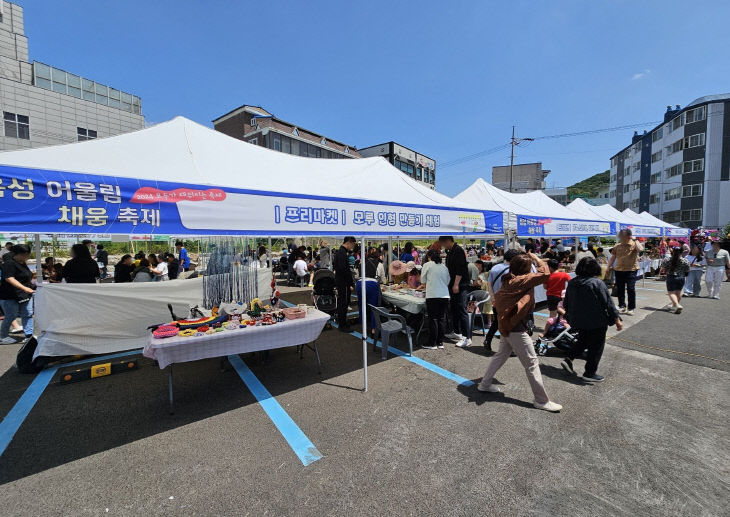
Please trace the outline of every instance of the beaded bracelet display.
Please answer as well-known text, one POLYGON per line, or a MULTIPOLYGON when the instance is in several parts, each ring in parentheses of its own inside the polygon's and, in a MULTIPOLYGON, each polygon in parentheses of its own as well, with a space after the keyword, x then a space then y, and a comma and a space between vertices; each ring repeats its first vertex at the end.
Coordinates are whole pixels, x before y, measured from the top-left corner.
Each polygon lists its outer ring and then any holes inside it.
POLYGON ((159 339, 176 336, 179 329, 175 326, 165 325, 160 326, 152 332, 154 338, 159 339))
POLYGON ((198 327, 196 330, 199 332, 203 333, 207 332, 210 328, 210 326, 206 325, 205 325, 198 327))
POLYGON ((192 336, 196 334, 196 329, 185 329, 178 332, 178 336, 183 337, 188 337, 192 336))

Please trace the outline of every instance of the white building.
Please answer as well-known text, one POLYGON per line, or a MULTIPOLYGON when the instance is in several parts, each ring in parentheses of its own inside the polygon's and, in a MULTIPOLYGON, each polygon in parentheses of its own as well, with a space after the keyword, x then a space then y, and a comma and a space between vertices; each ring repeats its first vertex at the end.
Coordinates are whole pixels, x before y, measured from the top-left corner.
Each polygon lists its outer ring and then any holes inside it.
POLYGON ((611 157, 609 200, 619 211, 629 207, 636 212, 647 211, 669 223, 691 228, 699 226, 717 227, 727 224, 730 219, 730 122, 730 94, 702 96, 683 108, 668 106, 662 123, 649 132, 635 134, 630 145, 611 157))
POLYGON ((29 62, 28 41, 24 33, 23 9, 18 5, 0 0, 0 108, 3 113, 3 130, 0 136, 0 151, 58 144, 109 136, 144 128, 145 120, 141 112, 141 101, 139 97, 48 65, 35 61, 29 62))

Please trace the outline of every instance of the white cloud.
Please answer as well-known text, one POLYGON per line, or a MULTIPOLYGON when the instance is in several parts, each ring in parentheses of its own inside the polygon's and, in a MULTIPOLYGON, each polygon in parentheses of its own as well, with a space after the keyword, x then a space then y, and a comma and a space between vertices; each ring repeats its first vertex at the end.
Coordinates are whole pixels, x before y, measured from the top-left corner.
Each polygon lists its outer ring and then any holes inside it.
POLYGON ((638 80, 650 74, 652 70, 646 69, 641 72, 637 73, 635 73, 631 78, 631 80, 638 80))

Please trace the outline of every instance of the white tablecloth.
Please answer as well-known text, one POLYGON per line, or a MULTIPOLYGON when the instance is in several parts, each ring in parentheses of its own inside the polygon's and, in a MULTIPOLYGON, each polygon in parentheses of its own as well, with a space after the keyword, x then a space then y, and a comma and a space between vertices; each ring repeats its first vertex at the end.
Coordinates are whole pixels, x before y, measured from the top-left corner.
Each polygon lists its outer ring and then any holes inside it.
POLYGON ((393 292, 394 291, 383 291, 381 295, 382 299, 403 310, 412 314, 419 314, 426 311, 426 302, 425 298, 420 298, 409 294, 393 292))
POLYGON ((299 345, 313 342, 318 338, 330 317, 328 314, 310 308, 306 318, 289 320, 269 326, 247 327, 234 330, 226 330, 215 334, 196 337, 178 337, 155 339, 150 335, 143 351, 145 357, 157 360, 161 369, 171 364, 210 358, 299 345))

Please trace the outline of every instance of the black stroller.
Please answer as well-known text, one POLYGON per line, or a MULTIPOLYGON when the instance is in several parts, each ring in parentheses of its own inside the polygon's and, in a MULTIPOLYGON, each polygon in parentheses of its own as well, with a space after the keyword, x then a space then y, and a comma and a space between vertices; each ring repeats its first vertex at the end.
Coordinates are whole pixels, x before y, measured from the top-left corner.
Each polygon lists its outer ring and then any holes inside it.
POLYGON ((335 285, 335 276, 333 272, 327 269, 320 269, 314 272, 312 296, 314 306, 319 310, 328 314, 332 317, 335 317, 337 308, 337 291, 335 285))
POLYGON ((543 356, 547 355, 550 350, 556 349, 564 352, 568 352, 572 350, 577 342, 578 332, 566 326, 559 317, 558 321, 552 325, 544 335, 535 342, 535 349, 537 354, 543 356))

